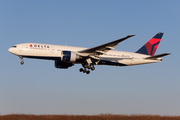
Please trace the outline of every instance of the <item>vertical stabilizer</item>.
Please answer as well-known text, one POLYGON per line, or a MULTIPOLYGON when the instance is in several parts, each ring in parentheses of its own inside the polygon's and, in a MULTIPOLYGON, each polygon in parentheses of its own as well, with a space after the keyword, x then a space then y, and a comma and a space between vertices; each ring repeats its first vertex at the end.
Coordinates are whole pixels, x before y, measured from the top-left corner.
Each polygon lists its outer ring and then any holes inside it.
POLYGON ((137 51, 135 52, 137 53, 144 54, 152 56, 154 56, 155 53, 157 49, 163 35, 163 33, 159 33, 161 32, 158 33, 152 38, 144 45, 137 51))

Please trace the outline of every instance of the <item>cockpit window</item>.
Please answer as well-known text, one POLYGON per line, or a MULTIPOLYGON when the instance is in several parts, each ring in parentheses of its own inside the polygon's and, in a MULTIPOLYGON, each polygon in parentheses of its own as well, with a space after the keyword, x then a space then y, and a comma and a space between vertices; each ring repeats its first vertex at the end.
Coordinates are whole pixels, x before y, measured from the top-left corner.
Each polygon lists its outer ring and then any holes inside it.
POLYGON ((18 46, 11 46, 15 48, 18 46))

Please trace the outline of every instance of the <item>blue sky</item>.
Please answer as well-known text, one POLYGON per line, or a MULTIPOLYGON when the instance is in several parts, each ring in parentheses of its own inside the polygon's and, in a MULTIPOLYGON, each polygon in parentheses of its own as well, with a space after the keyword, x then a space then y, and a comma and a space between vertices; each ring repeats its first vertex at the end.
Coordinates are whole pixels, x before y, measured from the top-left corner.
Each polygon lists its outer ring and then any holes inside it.
POLYGON ((0 25, 1 57, 0 62, 1 66, 0 79, 0 114, 10 114, 14 113, 33 114, 86 114, 91 115, 103 113, 122 114, 145 114, 168 115, 180 115, 180 86, 180 79, 179 72, 180 64, 179 47, 180 15, 179 0, 166 1, 162 0, 153 0, 149 1, 139 0, 138 1, 128 0, 121 1, 117 0, 110 0, 106 1, 102 0, 93 0, 89 1, 79 0, 76 1, 70 0, 63 1, 59 0, 47 1, 49 0, 33 0, 29 1, 19 0, 0 0, 0 25), (64 45, 86 47, 92 47, 124 37, 130 34, 135 34, 137 35, 119 44, 116 48, 116 50, 128 51, 133 52, 137 50, 153 36, 158 32, 164 32, 164 35, 157 51, 156 54, 171 52, 170 56, 164 57, 163 62, 151 64, 125 67, 97 66, 95 71, 88 75, 79 72, 80 65, 75 65, 67 70, 63 70, 54 68, 54 61, 28 59, 24 58, 25 64, 20 66, 20 59, 16 56, 8 52, 8 48, 16 44, 31 42, 64 45))

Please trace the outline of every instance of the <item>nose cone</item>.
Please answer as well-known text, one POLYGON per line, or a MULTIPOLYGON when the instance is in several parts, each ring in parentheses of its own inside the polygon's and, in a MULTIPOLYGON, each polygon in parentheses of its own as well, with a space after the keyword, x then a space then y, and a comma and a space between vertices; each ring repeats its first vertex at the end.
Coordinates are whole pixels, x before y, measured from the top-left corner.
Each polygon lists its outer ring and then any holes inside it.
POLYGON ((9 48, 8 50, 11 54, 12 52, 12 48, 9 48))
POLYGON ((8 50, 10 53, 15 54, 16 53, 16 49, 11 47, 11 48, 8 49, 8 50))

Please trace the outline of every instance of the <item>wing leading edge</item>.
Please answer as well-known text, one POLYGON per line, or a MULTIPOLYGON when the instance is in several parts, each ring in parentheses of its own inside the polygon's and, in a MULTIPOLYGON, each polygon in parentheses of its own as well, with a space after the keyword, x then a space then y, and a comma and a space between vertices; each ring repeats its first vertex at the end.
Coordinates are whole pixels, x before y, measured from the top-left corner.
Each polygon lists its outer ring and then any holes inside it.
POLYGON ((136 36, 134 35, 129 35, 125 37, 111 42, 104 44, 91 48, 80 51, 78 52, 81 53, 85 53, 89 54, 87 53, 91 54, 92 53, 103 54, 112 49, 114 49, 114 46, 115 48, 118 44, 119 43, 133 36, 136 36))

